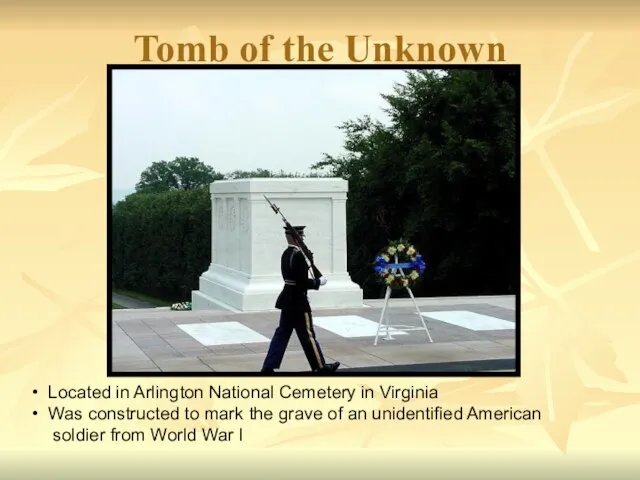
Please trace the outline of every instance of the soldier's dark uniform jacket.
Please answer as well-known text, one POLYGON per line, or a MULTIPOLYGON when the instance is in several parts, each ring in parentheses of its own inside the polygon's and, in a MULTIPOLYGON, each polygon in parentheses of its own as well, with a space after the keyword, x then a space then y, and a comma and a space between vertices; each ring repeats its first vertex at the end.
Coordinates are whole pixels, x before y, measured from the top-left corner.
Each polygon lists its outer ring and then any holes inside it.
MULTIPOLYGON (((339 366, 338 362, 327 365, 320 346, 316 339, 311 310, 307 294, 310 289, 318 290, 321 284, 320 279, 309 279, 309 265, 304 255, 299 248, 289 245, 281 257, 281 271, 284 282, 284 286, 275 304, 276 308, 281 310, 280 321, 272 339, 262 367, 262 372, 272 372, 280 367, 292 333, 295 331, 312 371, 320 372, 325 371, 334 372, 339 366)), ((304 227, 293 227, 301 236, 304 227)))
POLYGON ((281 270, 284 281, 284 287, 277 299, 275 307, 281 310, 290 310, 300 312, 311 312, 307 294, 309 289, 319 290, 320 284, 320 279, 310 279, 308 275, 309 266, 303 254, 297 247, 289 246, 283 253, 281 257, 281 270))

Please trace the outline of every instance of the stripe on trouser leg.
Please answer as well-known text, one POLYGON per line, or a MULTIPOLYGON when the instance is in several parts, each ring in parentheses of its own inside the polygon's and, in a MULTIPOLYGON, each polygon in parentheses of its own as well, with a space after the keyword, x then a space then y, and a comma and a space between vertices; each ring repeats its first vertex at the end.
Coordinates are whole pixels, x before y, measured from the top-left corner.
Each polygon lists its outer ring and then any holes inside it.
POLYGON ((324 366, 319 353, 317 347, 313 333, 311 327, 310 319, 309 314, 305 312, 305 318, 306 328, 310 343, 316 357, 318 364, 318 368, 323 368, 324 366))

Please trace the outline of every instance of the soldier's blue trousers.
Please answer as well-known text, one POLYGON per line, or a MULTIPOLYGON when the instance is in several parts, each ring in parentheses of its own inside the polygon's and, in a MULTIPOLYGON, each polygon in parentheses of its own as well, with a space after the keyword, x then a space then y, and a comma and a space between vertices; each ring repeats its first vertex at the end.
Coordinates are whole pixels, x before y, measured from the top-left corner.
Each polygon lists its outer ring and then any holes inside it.
POLYGON ((312 370, 315 371, 325 367, 325 362, 324 357, 320 346, 316 339, 312 319, 312 315, 310 312, 281 310, 280 322, 272 338, 263 366, 263 370, 276 370, 280 367, 290 339, 293 332, 295 330, 306 357, 312 370))

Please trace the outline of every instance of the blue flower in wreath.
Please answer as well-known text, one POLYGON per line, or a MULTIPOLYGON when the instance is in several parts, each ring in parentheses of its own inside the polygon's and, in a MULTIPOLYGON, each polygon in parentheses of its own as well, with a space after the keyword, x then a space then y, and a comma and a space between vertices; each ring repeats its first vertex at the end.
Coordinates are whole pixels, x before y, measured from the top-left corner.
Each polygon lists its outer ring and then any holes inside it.
POLYGON ((417 255, 415 259, 412 263, 414 263, 414 267, 417 267, 420 274, 424 273, 424 272, 426 268, 426 264, 423 260, 421 255, 417 255))
POLYGON ((375 260, 375 264, 374 269, 377 273, 381 273, 385 271, 387 267, 388 262, 383 258, 381 256, 377 256, 375 260))

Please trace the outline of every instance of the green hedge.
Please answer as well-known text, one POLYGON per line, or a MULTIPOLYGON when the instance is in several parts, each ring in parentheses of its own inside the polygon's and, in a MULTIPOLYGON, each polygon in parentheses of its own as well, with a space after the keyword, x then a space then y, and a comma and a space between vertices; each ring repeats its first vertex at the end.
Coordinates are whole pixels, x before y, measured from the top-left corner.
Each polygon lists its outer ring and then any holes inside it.
POLYGON ((173 191, 162 193, 136 193, 117 203, 112 209, 112 282, 114 287, 130 290, 173 301, 189 299, 192 291, 198 289, 198 278, 208 268, 210 261, 211 221, 211 203, 208 188, 187 191, 173 191))

